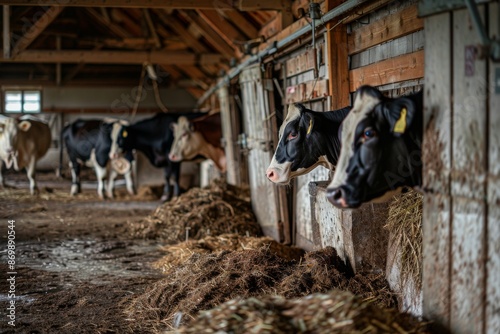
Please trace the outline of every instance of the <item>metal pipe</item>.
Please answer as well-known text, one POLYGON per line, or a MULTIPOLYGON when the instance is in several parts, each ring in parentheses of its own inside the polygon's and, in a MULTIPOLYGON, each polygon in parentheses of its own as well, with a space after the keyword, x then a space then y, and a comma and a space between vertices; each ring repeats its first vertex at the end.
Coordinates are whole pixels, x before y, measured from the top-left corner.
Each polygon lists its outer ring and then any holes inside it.
MULTIPOLYGON (((310 25, 306 25, 281 40, 277 41, 271 45, 267 49, 263 50, 257 54, 250 57, 242 63, 241 63, 228 74, 219 80, 217 84, 208 89, 199 99, 197 105, 199 106, 209 98, 215 91, 235 77, 245 68, 267 56, 271 55, 278 51, 279 49, 311 31, 313 27, 310 25)), ((351 10, 361 4, 369 0, 349 0, 334 8, 325 14, 321 20, 314 20, 315 27, 325 23, 351 10)))
POLYGON ((9 5, 3 5, 3 58, 5 59, 9 59, 10 57, 10 47, 11 49, 10 42, 10 17, 9 19, 10 10, 9 5))

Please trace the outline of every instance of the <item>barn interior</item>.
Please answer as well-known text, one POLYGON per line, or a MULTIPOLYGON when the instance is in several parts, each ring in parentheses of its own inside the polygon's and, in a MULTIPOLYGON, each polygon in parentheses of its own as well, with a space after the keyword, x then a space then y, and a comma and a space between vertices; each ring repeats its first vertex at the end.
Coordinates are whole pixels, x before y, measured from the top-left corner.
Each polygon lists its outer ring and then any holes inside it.
POLYGON ((125 0, 11 0, 2 2, 2 55, 0 59, 1 117, 35 116, 48 124, 51 135, 50 149, 36 163, 37 194, 31 195, 26 171, 0 167, 6 185, 0 188, 0 267, 5 279, 0 281, 1 333, 480 333, 500 333, 500 191, 500 117, 497 110, 500 102, 500 5, 498 0, 475 1, 469 0, 237 0, 197 1, 125 0), (371 202, 354 209, 340 209, 330 204, 325 193, 335 171, 321 165, 289 180, 286 185, 276 185, 266 177, 289 107, 299 102, 313 111, 326 112, 352 106, 358 87, 366 85, 374 87, 391 99, 424 91, 422 151, 417 160, 422 169, 422 184, 382 203, 371 202), (91 165, 81 167, 81 193, 70 195, 74 182, 68 153, 61 135, 64 127, 79 120, 117 119, 136 124, 160 114, 220 114, 219 142, 226 159, 223 172, 208 157, 181 162, 180 195, 162 202, 165 169, 154 166, 143 152, 135 149, 131 169, 136 193, 127 192, 125 177, 120 174, 115 183, 114 198, 99 198, 97 174, 91 165))

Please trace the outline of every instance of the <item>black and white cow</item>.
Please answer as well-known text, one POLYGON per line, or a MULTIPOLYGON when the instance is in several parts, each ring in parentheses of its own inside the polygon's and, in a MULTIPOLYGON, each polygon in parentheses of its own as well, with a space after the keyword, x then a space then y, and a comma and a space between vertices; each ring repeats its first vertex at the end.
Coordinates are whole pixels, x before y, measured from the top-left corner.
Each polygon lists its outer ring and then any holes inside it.
POLYGON ((179 117, 184 116, 191 119, 206 115, 206 113, 161 113, 149 118, 128 126, 123 125, 114 130, 112 136, 112 145, 109 157, 113 158, 123 151, 127 151, 138 150, 145 154, 148 159, 154 167, 164 167, 165 184, 161 200, 165 201, 170 199, 170 178, 173 177, 173 195, 178 196, 180 192, 179 182, 180 172, 180 162, 171 162, 168 157, 174 138, 170 124, 177 121, 179 117))
MULTIPOLYGON (((109 198, 113 198, 114 180, 118 174, 116 170, 107 165, 110 161, 109 155, 112 143, 111 136, 113 129, 128 124, 126 121, 113 119, 97 120, 99 119, 85 120, 79 119, 64 127, 61 133, 61 138, 65 145, 68 154, 72 175, 72 179, 71 196, 81 192, 80 170, 83 163, 95 169, 98 182, 97 192, 100 198, 104 198, 105 185, 104 181, 107 175, 108 169, 110 170, 109 182, 106 194, 109 198)), ((126 182, 127 191, 131 194, 135 194, 132 177, 132 168, 133 156, 130 150, 124 154, 129 163, 127 168, 123 172, 126 182)))
POLYGON ((357 91, 352 110, 342 124, 341 133, 342 148, 333 180, 327 188, 327 196, 329 201, 338 207, 345 208, 355 208, 366 202, 388 200, 404 186, 415 187, 421 186, 422 178, 422 172, 421 149, 423 128, 423 92, 397 98, 387 98, 376 88, 369 86, 362 86, 357 91))
POLYGON ((340 141, 338 137, 338 130, 341 123, 348 113, 351 107, 348 107, 333 111, 319 112, 313 111, 306 108, 299 103, 289 105, 287 117, 281 126, 279 132, 279 142, 271 162, 266 172, 268 179, 277 184, 288 184, 292 178, 309 172, 316 167, 321 165, 331 170, 335 168, 340 150, 340 141))

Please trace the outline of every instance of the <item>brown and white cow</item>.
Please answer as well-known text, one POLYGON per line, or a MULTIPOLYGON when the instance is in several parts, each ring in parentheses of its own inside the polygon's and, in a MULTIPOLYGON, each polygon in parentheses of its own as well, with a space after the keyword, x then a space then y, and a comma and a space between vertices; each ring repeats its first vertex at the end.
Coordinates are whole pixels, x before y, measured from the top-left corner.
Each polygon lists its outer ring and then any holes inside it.
POLYGON ((225 153, 221 145, 221 124, 220 113, 210 114, 190 121, 185 117, 180 117, 177 122, 171 124, 174 135, 174 141, 170 151, 169 160, 179 162, 185 160, 191 160, 200 155, 213 161, 218 169, 222 172, 226 172, 226 158, 225 153))
POLYGON ((19 119, 4 116, 0 118, 0 185, 4 187, 4 181, 1 172, 3 162, 8 169, 12 167, 17 171, 26 168, 27 174, 30 184, 30 191, 32 195, 38 192, 35 177, 35 172, 36 162, 46 154, 51 144, 51 132, 47 123, 32 116, 24 116, 19 119))

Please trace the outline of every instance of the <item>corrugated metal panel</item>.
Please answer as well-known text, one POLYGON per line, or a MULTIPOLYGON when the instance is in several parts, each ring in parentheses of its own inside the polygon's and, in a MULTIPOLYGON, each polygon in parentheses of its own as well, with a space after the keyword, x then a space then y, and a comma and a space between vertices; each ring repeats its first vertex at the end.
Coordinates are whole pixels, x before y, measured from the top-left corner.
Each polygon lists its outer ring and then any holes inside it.
POLYGON ((270 136, 268 124, 269 114, 269 103, 267 93, 264 88, 260 65, 252 66, 242 71, 239 81, 242 89, 243 105, 243 116, 244 130, 247 135, 249 146, 248 159, 249 179, 251 194, 252 206, 259 223, 263 229, 265 234, 271 236, 277 241, 281 241, 282 237, 279 227, 280 220, 279 213, 277 206, 277 192, 276 187, 271 184, 265 175, 265 171, 270 162, 272 157, 272 152, 262 150, 267 145, 261 145, 269 140, 270 136))

